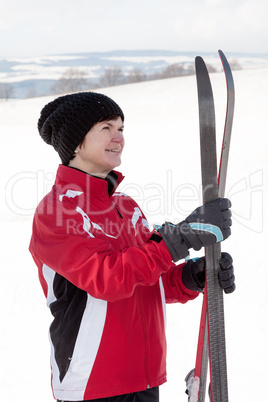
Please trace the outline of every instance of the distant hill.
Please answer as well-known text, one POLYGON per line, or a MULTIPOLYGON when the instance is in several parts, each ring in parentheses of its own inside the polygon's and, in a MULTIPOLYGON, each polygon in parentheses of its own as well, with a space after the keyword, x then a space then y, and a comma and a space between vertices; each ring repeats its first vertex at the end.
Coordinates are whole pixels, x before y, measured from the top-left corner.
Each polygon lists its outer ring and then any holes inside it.
MULTIPOLYGON (((48 55, 37 57, 0 59, 0 86, 7 85, 12 88, 12 98, 23 98, 47 95, 51 93, 51 88, 60 77, 65 73, 67 69, 73 68, 82 70, 88 82, 89 89, 98 86, 99 80, 106 68, 116 67, 120 68, 124 77, 127 77, 133 70, 138 70, 148 77, 162 73, 168 66, 178 64, 184 68, 193 68, 195 55, 201 55, 217 72, 221 67, 220 62, 216 51, 213 53, 184 52, 160 50, 137 50, 133 51, 125 50, 116 50, 118 51, 102 52, 76 53, 53 55, 48 55)), ((250 68, 268 66, 268 55, 236 54, 226 52, 228 59, 233 61, 240 68, 250 68)))

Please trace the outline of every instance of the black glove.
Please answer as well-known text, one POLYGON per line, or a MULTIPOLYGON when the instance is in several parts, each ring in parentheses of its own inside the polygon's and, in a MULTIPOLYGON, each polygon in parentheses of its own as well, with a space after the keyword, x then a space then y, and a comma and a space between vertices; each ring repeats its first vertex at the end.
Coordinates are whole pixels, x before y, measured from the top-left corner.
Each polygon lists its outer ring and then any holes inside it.
MULTIPOLYGON (((200 292, 203 291, 205 283, 205 257, 202 257, 196 260, 190 260, 183 266, 182 271, 182 279, 184 286, 191 290, 200 292)), ((226 294, 231 293, 235 290, 235 282, 234 269, 232 263, 233 262, 232 258, 228 253, 222 252, 221 257, 219 264, 221 269, 219 273, 219 284, 226 294)))
POLYGON ((195 210, 182 222, 176 225, 166 222, 158 231, 163 238, 170 252, 174 262, 186 257, 189 253, 188 251, 191 247, 199 251, 203 246, 207 246, 222 241, 229 237, 231 233, 230 226, 232 225, 230 208, 231 204, 230 200, 224 198, 220 198, 212 202, 203 205, 195 210))
POLYGON ((224 291, 226 294, 231 293, 235 290, 236 286, 235 284, 235 280, 234 269, 232 264, 233 260, 230 254, 224 252, 222 253, 221 254, 221 258, 219 262, 221 270, 219 273, 219 282, 220 286, 224 291))
POLYGON ((203 291, 205 283, 205 259, 206 258, 202 257, 196 260, 190 260, 183 266, 182 271, 182 281, 185 287, 191 290, 200 292, 203 291))

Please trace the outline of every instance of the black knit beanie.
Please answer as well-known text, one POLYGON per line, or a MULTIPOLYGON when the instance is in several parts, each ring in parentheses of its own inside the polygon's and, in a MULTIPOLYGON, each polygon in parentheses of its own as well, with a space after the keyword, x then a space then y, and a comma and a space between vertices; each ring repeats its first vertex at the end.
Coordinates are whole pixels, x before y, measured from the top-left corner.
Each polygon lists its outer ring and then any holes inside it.
POLYGON ((67 165, 72 157, 76 148, 82 141, 90 129, 98 122, 103 119, 112 115, 119 115, 124 122, 124 115, 120 107, 110 98, 102 94, 91 92, 82 92, 59 97, 46 105, 42 110, 38 122, 38 129, 42 139, 56 150, 61 158, 62 164, 67 165))

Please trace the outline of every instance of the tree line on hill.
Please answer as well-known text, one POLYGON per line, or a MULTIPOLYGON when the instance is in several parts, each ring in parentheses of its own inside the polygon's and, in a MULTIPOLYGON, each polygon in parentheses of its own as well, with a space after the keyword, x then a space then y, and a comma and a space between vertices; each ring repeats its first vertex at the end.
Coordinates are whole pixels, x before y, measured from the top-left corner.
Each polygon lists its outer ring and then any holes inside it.
POLYGON ((122 71, 121 67, 117 66, 107 67, 97 81, 90 83, 86 77, 86 72, 78 68, 68 68, 65 72, 56 82, 51 88, 53 93, 59 93, 74 92, 89 89, 95 89, 120 85, 143 82, 146 81, 155 80, 194 74, 194 71, 192 67, 186 69, 181 65, 169 65, 164 71, 151 74, 147 74, 139 68, 135 68, 126 75, 122 71))
MULTIPOLYGON (((160 72, 156 72, 152 74, 147 74, 139 68, 133 68, 126 76, 123 72, 120 66, 107 67, 100 76, 98 81, 90 83, 86 77, 86 72, 78 68, 68 68, 65 72, 56 82, 51 88, 52 92, 57 94, 81 91, 90 89, 92 90, 100 88, 149 81, 185 76, 195 74, 194 65, 188 65, 186 66, 182 63, 176 63, 168 66, 160 72)), ((208 64, 208 70, 212 73, 218 71, 212 66, 208 64)))

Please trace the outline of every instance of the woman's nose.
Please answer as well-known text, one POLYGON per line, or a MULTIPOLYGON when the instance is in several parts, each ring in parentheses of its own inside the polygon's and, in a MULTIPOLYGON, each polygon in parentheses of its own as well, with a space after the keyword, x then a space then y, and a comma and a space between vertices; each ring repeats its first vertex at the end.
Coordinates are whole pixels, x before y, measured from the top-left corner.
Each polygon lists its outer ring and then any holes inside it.
POLYGON ((118 131, 114 137, 113 137, 112 141, 120 143, 124 142, 124 137, 122 132, 118 131))

